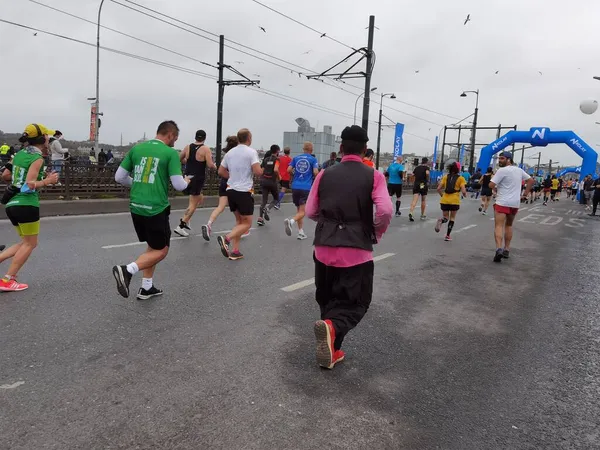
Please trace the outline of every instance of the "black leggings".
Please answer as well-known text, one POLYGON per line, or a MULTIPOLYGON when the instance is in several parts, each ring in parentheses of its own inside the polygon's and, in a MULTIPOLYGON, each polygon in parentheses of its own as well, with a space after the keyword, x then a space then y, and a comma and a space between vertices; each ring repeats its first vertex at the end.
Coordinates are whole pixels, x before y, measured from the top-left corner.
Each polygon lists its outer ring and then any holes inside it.
POLYGON ((260 209, 260 217, 262 218, 264 214, 264 210, 268 202, 268 197, 270 193, 274 199, 269 205, 268 210, 272 209, 277 203, 279 199, 279 192, 277 182, 275 179, 268 179, 270 180, 263 179, 261 181, 262 197, 262 201, 260 209))
POLYGON ((594 195, 592 200, 593 202, 593 209, 592 214, 596 214, 597 207, 600 202, 600 195, 594 195))

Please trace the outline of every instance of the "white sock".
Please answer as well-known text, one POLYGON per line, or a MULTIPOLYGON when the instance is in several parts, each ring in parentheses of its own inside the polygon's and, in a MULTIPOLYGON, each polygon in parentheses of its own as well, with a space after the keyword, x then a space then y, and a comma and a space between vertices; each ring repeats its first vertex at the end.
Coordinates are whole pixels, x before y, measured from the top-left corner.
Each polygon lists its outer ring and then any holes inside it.
POLYGON ((293 226, 295 222, 295 221, 293 218, 289 220, 290 226, 293 226))
POLYGON ((131 275, 135 275, 138 271, 139 273, 139 268, 137 264, 134 262, 127 265, 127 270, 131 275))
POLYGON ((210 220, 207 222, 207 226, 210 227, 211 227, 212 223, 212 221, 210 220))
POLYGON ((304 234, 304 233, 303 229, 299 229, 299 234, 304 234))
POLYGON ((142 288, 145 290, 149 290, 153 285, 153 279, 151 278, 143 278, 142 281, 142 288))

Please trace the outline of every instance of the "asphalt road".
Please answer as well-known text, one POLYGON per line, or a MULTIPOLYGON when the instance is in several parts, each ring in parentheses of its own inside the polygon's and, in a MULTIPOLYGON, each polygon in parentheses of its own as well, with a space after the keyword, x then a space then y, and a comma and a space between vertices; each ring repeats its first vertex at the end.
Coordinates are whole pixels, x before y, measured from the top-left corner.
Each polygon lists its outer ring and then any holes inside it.
MULTIPOLYGON (((128 215, 43 219, 41 243, 19 278, 32 286, 28 291, 0 296, 0 449, 535 449, 600 448, 600 356, 600 313, 597 284, 600 223, 582 214, 580 207, 564 200, 548 207, 530 206, 519 213, 510 260, 493 264, 492 220, 477 213, 477 202, 465 201, 457 219, 452 243, 433 231, 433 218, 438 216, 437 198, 431 195, 430 221, 409 223, 404 209, 376 249, 374 302, 365 319, 345 340, 346 360, 330 372, 316 367, 312 323, 319 316, 314 296, 311 240, 301 242, 284 234, 283 218, 293 210, 290 204, 274 214, 267 227, 254 230, 241 246, 246 258, 235 263, 222 257, 215 238, 208 244, 200 237, 174 240, 167 260, 159 266, 154 283, 166 291, 162 299, 144 302, 119 297, 111 273, 112 264, 132 262, 140 252, 128 215)), ((214 231, 231 229, 233 218, 226 212, 214 226, 214 231)), ((192 223, 198 234, 210 211, 199 211, 192 223)), ((9 223, 1 222, 5 240, 15 240, 9 223)), ((134 291, 142 281, 139 276, 131 283, 134 291)), ((305 230, 312 238, 314 227, 312 222, 305 230)), ((180 213, 172 214, 174 226, 180 213)))

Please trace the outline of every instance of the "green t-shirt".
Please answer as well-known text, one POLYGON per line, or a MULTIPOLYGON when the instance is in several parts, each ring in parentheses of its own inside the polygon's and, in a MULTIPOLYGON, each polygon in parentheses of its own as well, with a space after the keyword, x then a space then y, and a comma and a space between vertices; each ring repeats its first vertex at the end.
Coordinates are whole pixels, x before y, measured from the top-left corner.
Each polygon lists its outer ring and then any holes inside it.
MULTIPOLYGON (((12 177, 12 184, 18 188, 20 188, 25 185, 28 172, 30 167, 34 162, 43 158, 39 150, 33 147, 28 147, 16 153, 13 160, 12 177)), ((40 207, 39 192, 35 191, 26 193, 17 193, 6 205, 6 207, 17 206, 31 206, 40 207)), ((44 168, 42 163, 38 174, 37 181, 42 180, 44 168)))
POLYGON ((132 213, 144 216, 154 216, 164 211, 169 205, 168 192, 170 177, 176 175, 182 175, 181 164, 177 151, 158 140, 151 140, 139 144, 132 148, 126 155, 120 166, 132 174, 133 180, 130 195, 130 209, 132 213))

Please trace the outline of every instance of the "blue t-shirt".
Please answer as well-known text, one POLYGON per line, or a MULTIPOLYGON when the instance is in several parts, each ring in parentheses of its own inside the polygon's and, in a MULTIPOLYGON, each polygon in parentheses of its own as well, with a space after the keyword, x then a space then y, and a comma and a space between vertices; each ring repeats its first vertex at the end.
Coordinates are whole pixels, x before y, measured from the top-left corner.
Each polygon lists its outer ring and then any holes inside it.
POLYGON ((314 180, 313 170, 318 168, 319 165, 317 159, 313 155, 307 154, 302 154, 294 157, 290 165, 294 169, 294 173, 292 183, 292 189, 310 191, 314 180))
POLYGON ((462 175, 466 182, 468 182, 471 177, 470 173, 465 171, 465 172, 462 173, 462 175))
POLYGON ((389 184, 403 184, 403 182, 400 173, 405 171, 404 166, 404 165, 397 163, 392 163, 388 168, 387 173, 388 171, 389 179, 389 184))

